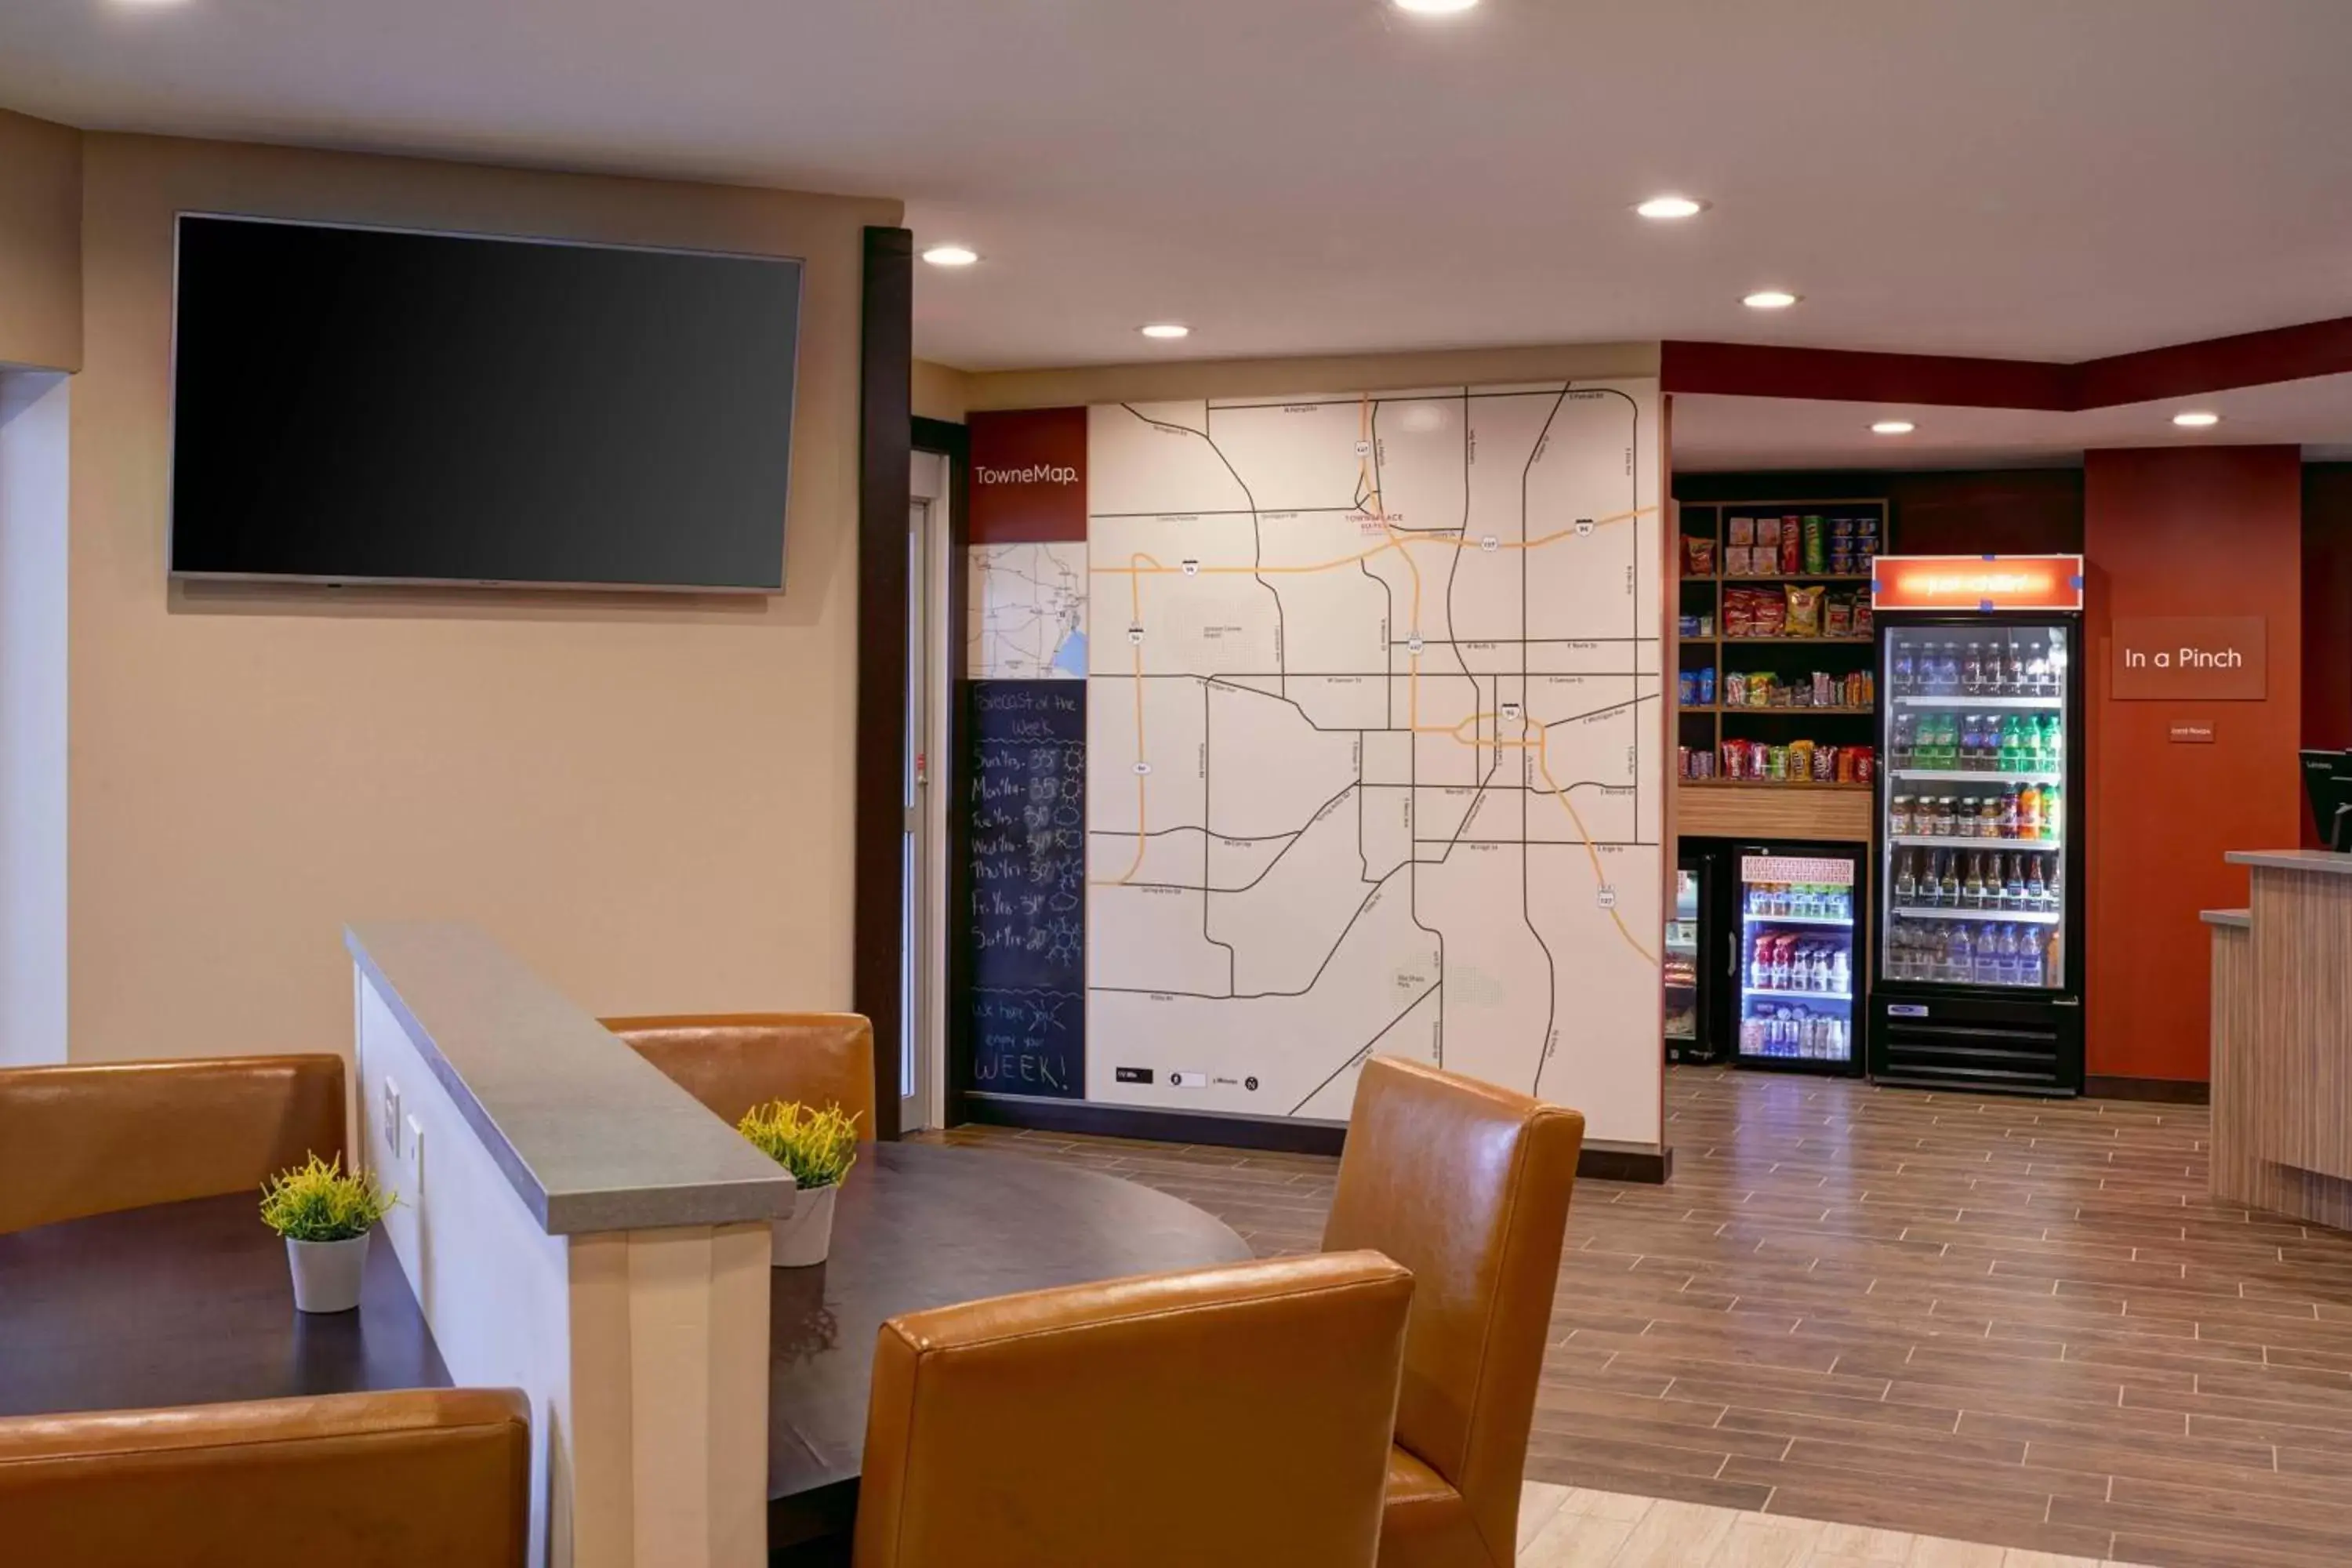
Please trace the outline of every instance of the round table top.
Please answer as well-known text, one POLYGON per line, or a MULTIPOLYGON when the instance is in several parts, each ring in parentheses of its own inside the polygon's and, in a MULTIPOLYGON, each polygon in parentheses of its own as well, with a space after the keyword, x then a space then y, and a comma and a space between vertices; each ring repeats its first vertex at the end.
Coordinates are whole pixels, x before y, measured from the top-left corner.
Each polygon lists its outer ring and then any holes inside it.
POLYGON ((861 1471, 872 1363, 878 1329, 889 1318, 922 1310, 1045 1288, 1247 1260, 1251 1248, 1226 1225, 1181 1199, 1101 1173, 1005 1153, 929 1144, 893 1143, 865 1148, 837 1197, 829 1261, 814 1268, 772 1269, 770 1497, 778 1503, 855 1481, 861 1471))
POLYGON ((378 1236, 368 1249, 360 1310, 312 1316, 294 1310, 286 1246, 258 1218, 257 1192, 246 1192, 125 1210, 0 1235, 0 1415, 58 1414, 449 1385, 451 1380, 388 1239, 378 1236))

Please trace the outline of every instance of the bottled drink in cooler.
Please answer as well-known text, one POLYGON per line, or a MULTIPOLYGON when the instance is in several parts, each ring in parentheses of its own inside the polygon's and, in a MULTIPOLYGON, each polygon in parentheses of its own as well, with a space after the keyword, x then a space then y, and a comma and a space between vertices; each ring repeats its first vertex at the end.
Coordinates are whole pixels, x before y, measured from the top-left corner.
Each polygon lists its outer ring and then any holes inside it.
POLYGON ((1908 639, 1897 639, 1893 650, 1890 673, 1891 695, 1913 695, 1917 693, 1916 661, 1914 651, 1908 639))
POLYGON ((2047 771, 2057 772, 2063 769, 2063 723, 2059 715, 2050 714, 2042 717, 2039 725, 2042 734, 2042 766, 2047 771))
POLYGON ((1961 666, 1961 689, 1967 696, 1981 695, 1988 689, 1985 683, 1983 648, 1980 643, 1972 641, 1968 644, 1961 666))
POLYGON ((2041 820, 2038 837, 2056 840, 2061 835, 2061 795, 2059 787, 2055 784, 2042 786, 2041 793, 2041 820))
POLYGON ((2015 643, 2011 642, 2005 647, 2003 658, 2003 677, 2000 690, 2007 694, 2024 694, 2026 676, 2024 657, 2015 643))
POLYGON ((2047 889, 2042 868, 2042 857, 2038 854, 2021 855, 2020 858, 2031 862, 2025 873, 2022 906, 2037 910, 2045 908, 2048 902, 2047 889))
POLYGON ((1984 901, 1983 859, 1981 852, 1970 852, 1968 857, 1967 870, 1963 880, 1960 901, 1964 908, 1981 908, 1984 901))
POLYGON ((2022 945, 2018 928, 2011 924, 2004 927, 1999 938, 1998 954, 1999 962, 1998 983, 2006 985, 2021 984, 2021 958, 2022 945))
POLYGON ((1993 925, 1987 924, 1979 927, 1976 937, 1973 978, 1975 984, 1985 985, 2000 984, 2000 971, 1999 937, 1993 925))
POLYGON ((1898 904, 1910 904, 1916 897, 1917 885, 1914 849, 1903 849, 1895 856, 1894 887, 1895 900, 1898 904))
POLYGON ((1911 767, 1915 750, 1916 719, 1911 713, 1905 711, 1895 715, 1889 735, 1889 765, 1898 768, 1911 767))
POLYGON ((1944 979, 1948 982, 1965 983, 1971 978, 1973 972, 1973 945, 1967 925, 1956 922, 1951 929, 1942 968, 1944 979))
POLYGON ((2019 910, 2026 907, 2028 883, 2024 865, 2029 857, 2021 852, 2008 856, 2008 870, 2002 891, 2001 904, 2004 909, 2019 910))
POLYGON ((2032 695, 2049 695, 2054 691, 2051 676, 2052 667, 2047 654, 2039 648, 2034 648, 2025 661, 2021 691, 2032 695))

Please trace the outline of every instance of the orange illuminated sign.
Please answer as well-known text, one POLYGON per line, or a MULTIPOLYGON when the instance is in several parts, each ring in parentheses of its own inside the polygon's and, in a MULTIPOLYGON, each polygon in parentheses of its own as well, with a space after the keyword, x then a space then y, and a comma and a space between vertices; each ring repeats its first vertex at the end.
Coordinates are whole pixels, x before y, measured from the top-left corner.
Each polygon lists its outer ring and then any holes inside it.
POLYGON ((2084 558, 2079 555, 1879 556, 1874 564, 1872 600, 1874 610, 1937 610, 1985 613, 2015 610, 2081 610, 2084 600, 2084 558))

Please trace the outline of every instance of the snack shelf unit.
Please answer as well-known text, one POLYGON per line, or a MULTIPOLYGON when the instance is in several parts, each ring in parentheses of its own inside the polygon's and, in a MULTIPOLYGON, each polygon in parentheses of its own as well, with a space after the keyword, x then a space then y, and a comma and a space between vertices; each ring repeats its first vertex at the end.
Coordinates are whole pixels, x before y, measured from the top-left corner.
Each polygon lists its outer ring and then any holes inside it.
MULTIPOLYGON (((1677 671, 1715 668, 1716 700, 1683 705, 1673 689, 1676 744, 1719 758, 1726 739, 1784 742, 1802 738, 1835 745, 1873 745, 1877 731, 1877 705, 1764 706, 1722 701, 1727 672, 1763 670, 1790 680, 1820 668, 1841 679, 1852 671, 1874 671, 1872 633, 1807 637, 1727 635, 1724 616, 1727 589, 1821 587, 1827 594, 1867 600, 1870 571, 1729 572, 1726 552, 1728 519, 1812 516, 1873 519, 1877 549, 1886 549, 1891 510, 1885 497, 1681 502, 1676 543, 1679 616, 1706 617, 1708 631, 1678 636, 1677 671), (1680 540, 1696 537, 1713 542, 1712 571, 1693 574, 1680 540)), ((1717 777, 1677 781, 1676 830, 1686 837, 1756 837, 1866 844, 1872 837, 1871 785, 1859 784, 1775 782, 1717 777)))

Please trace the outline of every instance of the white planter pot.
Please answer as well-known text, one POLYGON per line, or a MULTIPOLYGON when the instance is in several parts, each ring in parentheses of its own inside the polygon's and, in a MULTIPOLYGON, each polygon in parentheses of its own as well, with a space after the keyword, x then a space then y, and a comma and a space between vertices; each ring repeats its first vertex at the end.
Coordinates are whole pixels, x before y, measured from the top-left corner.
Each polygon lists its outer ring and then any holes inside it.
POLYGON ((333 1313, 355 1310, 359 1305, 371 1232, 341 1241, 310 1242, 289 1238, 286 1240, 297 1310, 307 1313, 333 1313))
POLYGON ((828 1256, 835 1198, 839 1189, 837 1184, 812 1190, 803 1189, 797 1194, 793 1213, 788 1217, 772 1221, 772 1266, 779 1268, 798 1268, 822 1264, 828 1256))

